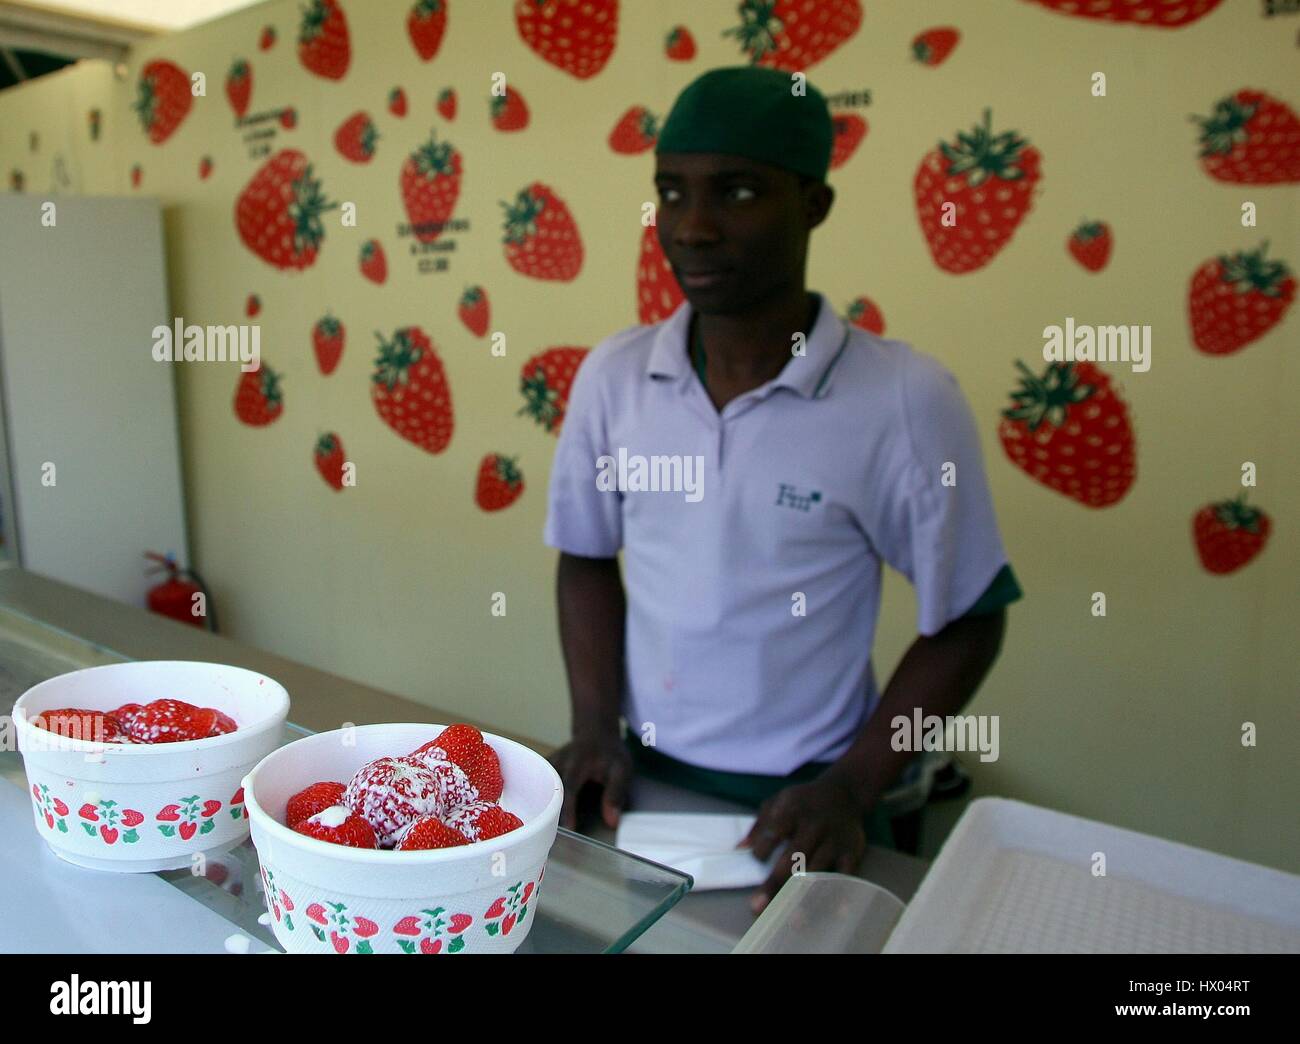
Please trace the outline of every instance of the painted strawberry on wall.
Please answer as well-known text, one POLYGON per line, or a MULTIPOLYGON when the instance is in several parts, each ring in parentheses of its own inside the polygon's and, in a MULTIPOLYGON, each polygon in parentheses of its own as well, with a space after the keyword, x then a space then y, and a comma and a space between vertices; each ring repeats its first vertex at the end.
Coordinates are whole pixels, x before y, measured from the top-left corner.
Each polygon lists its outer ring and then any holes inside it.
POLYGON ((483 287, 476 285, 466 288, 459 301, 457 313, 462 323, 476 336, 481 337, 485 335, 490 323, 490 305, 487 293, 483 287))
POLYGON ((864 295, 859 295, 850 304, 846 310, 846 316, 853 325, 878 335, 884 335, 885 321, 882 312, 872 299, 864 295))
POLYGON ((850 159, 868 133, 868 123, 862 116, 852 113, 843 113, 832 116, 832 128, 833 132, 832 151, 829 165, 831 169, 837 169, 850 159))
POLYGON ((431 132, 429 140, 406 157, 400 173, 399 188, 413 233, 420 242, 432 242, 443 232, 442 226, 451 218, 459 195, 463 169, 461 153, 450 143, 437 141, 436 132, 431 132))
POLYGON ((457 112, 457 94, 454 88, 448 87, 442 89, 437 96, 436 108, 440 116, 449 121, 454 120, 457 112))
POLYGON ((162 144, 173 134, 190 112, 193 100, 189 75, 175 63, 159 59, 148 63, 142 68, 137 91, 137 99, 133 106, 151 143, 162 144))
POLYGON ((1287 104, 1261 91, 1244 89, 1218 101, 1210 117, 1192 117, 1201 129, 1199 140, 1201 168, 1211 177, 1224 182, 1239 184, 1271 184, 1300 182, 1300 120, 1287 104))
POLYGON ((490 121, 494 129, 505 132, 517 131, 527 128, 530 118, 530 112, 523 95, 518 89, 506 85, 503 94, 493 94, 490 99, 489 108, 490 121))
POLYGON ((1196 513, 1192 521, 1193 542, 1202 565, 1208 572, 1221 575, 1236 571, 1254 558, 1263 550, 1272 528, 1271 519, 1261 509, 1245 504, 1245 492, 1235 499, 1207 504, 1196 513))
POLYGON ((368 163, 373 158, 379 135, 371 117, 365 112, 359 111, 343 121, 335 132, 334 143, 337 151, 346 159, 354 163, 368 163))
POLYGON ((406 93, 402 87, 398 86, 391 89, 388 94, 387 103, 389 113, 398 118, 404 118, 408 111, 408 101, 406 93))
POLYGON ((327 484, 336 491, 341 491, 344 487, 344 467, 346 462, 345 453, 340 437, 334 431, 320 435, 314 446, 313 459, 317 470, 327 484))
POLYGON ((1098 272, 1105 268, 1109 260, 1113 243, 1112 233, 1108 223, 1101 221, 1090 221, 1085 218, 1067 239, 1067 248, 1071 256, 1089 272, 1098 272))
POLYGON ((483 457, 476 478, 475 502, 485 512, 501 510, 515 502, 524 492, 524 477, 518 466, 518 457, 510 458, 498 453, 490 453, 483 457))
POLYGON ((311 72, 323 78, 339 80, 346 74, 350 63, 351 51, 348 24, 343 10, 336 0, 308 0, 300 25, 298 48, 298 56, 303 66, 311 72))
POLYGON ((734 36, 751 64, 788 71, 801 71, 817 63, 843 44, 857 32, 862 20, 862 7, 859 0, 741 0, 737 8, 741 20, 739 24, 723 31, 723 37, 734 36))
POLYGON ((438 54, 447 26, 449 0, 416 0, 409 11, 406 22, 408 35, 412 44, 421 60, 426 62, 432 60, 438 54))
POLYGON ((1096 509, 1113 505, 1126 495, 1136 476, 1135 442, 1126 405, 1111 387, 1110 378, 1091 362, 1051 362, 1041 377, 1018 360, 1017 367, 1022 373, 1020 388, 1011 395, 1012 405, 1003 411, 998 434, 1009 460, 1037 481, 1086 506, 1096 509))
POLYGON ((378 285, 382 285, 386 282, 387 272, 386 255, 380 242, 376 239, 370 239, 363 244, 359 256, 359 268, 361 273, 365 278, 378 285))
POLYGON ((528 359, 521 371, 521 390, 525 405, 517 412, 529 416, 549 433, 558 436, 561 430, 569 397, 576 374, 589 351, 587 347, 559 346, 546 349, 528 359))
POLYGON ((249 63, 241 58, 234 61, 227 75, 225 86, 226 96, 237 118, 243 119, 250 104, 253 82, 252 69, 249 63))
POLYGON ((273 25, 268 24, 264 26, 260 34, 258 47, 262 51, 268 51, 273 47, 277 40, 277 31, 273 25))
POLYGON ((655 116, 643 106, 635 105, 626 110, 616 123, 608 138, 608 144, 615 153, 626 155, 635 155, 645 152, 655 145, 659 130, 659 122, 655 116))
POLYGON ((913 58, 923 66, 936 67, 942 64, 956 47, 960 40, 960 32, 954 27, 935 27, 919 33, 911 42, 911 53, 913 58))
POLYGON ((538 181, 520 190, 512 204, 500 203, 506 210, 503 241, 506 260, 520 274, 543 280, 571 281, 581 270, 584 252, 577 226, 564 201, 548 186, 538 181))
POLYGON ((684 295, 659 242, 656 225, 649 225, 644 227, 641 239, 636 272, 636 296, 639 321, 644 324, 652 324, 670 316, 685 299, 684 295))
POLYGON ((1190 281, 1188 306, 1193 342, 1199 351, 1212 355, 1227 355, 1237 351, 1261 337, 1280 322, 1296 298, 1296 279, 1283 261, 1265 258, 1268 245, 1266 241, 1258 250, 1238 252, 1210 259, 1198 268, 1190 281))
POLYGON ((239 421, 252 426, 264 426, 278 419, 283 411, 283 399, 280 387, 280 375, 263 362, 257 371, 242 373, 238 383, 234 401, 234 409, 239 421))
POLYGON ((328 314, 316 322, 312 330, 312 344, 319 370, 324 375, 330 375, 337 367, 344 348, 346 331, 343 322, 328 314))
POLYGON ((954 144, 942 142, 922 159, 913 183, 919 224, 935 263, 941 269, 957 275, 983 268, 1004 248, 1032 206, 1033 192, 1041 178, 1039 152, 1015 132, 992 133, 991 110, 985 109, 984 122, 967 133, 958 132, 954 144), (948 203, 955 209, 950 222, 948 203))
POLYGON ((615 47, 619 13, 619 0, 516 0, 514 7, 516 27, 524 43, 546 62, 579 79, 587 79, 597 74, 604 68, 615 47))
POLYGON ((430 338, 421 328, 414 326, 397 330, 388 341, 378 332, 379 350, 371 380, 372 400, 381 419, 399 435, 429 453, 436 454, 446 449, 455 427, 450 387, 441 361, 430 338))
POLYGON ((1075 0, 1027 0, 1051 11, 1084 19, 1166 29, 1177 28, 1192 24, 1214 10, 1222 0, 1109 0, 1088 0, 1087 4, 1075 0))
POLYGON ((338 205, 323 198, 320 180, 314 176, 311 162, 298 150, 286 149, 277 153, 255 174, 236 201, 235 221, 240 236, 246 247, 277 269, 302 270, 314 264, 324 236, 321 214, 338 205))
POLYGON ((670 30, 666 36, 664 45, 666 58, 673 61, 688 61, 694 58, 697 52, 695 40, 689 29, 683 25, 677 25, 670 30))

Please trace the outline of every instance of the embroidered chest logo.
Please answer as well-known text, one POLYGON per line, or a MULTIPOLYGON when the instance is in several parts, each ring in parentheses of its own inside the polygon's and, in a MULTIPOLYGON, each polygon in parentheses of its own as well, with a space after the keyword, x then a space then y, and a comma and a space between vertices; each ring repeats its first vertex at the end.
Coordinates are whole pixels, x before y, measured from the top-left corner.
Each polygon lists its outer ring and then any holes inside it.
POLYGON ((775 502, 777 506, 783 506, 808 513, 813 505, 821 500, 821 492, 814 490, 802 493, 796 486, 780 483, 778 487, 777 498, 775 502))

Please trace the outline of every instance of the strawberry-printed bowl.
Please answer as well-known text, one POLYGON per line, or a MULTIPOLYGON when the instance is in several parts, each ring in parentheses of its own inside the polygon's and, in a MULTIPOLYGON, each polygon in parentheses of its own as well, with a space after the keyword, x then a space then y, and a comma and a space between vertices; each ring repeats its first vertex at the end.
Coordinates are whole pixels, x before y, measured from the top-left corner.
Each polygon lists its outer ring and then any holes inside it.
POLYGON ((406 754, 440 735, 443 725, 404 723, 352 727, 305 737, 270 753, 243 781, 272 929, 280 945, 289 953, 506 953, 515 951, 527 937, 534 921, 547 858, 556 837, 563 795, 561 779, 543 756, 516 742, 486 732, 483 737, 499 756, 505 786, 499 804, 522 819, 522 826, 497 837, 454 848, 414 851, 350 848, 298 834, 284 824, 288 798, 317 781, 347 782, 358 769, 376 758, 406 754))
POLYGON ((241 783, 251 768, 280 743, 290 697, 279 683, 258 673, 233 666, 192 661, 138 661, 88 668, 51 678, 29 689, 14 705, 13 717, 38 831, 59 858, 86 868, 122 872, 149 872, 187 867, 202 875, 204 854, 231 849, 248 837, 249 825, 241 783), (61 737, 32 724, 29 719, 43 712, 68 707, 108 711, 129 703, 144 703, 165 697, 219 710, 234 719, 237 731, 202 739, 167 743, 117 743, 61 737))

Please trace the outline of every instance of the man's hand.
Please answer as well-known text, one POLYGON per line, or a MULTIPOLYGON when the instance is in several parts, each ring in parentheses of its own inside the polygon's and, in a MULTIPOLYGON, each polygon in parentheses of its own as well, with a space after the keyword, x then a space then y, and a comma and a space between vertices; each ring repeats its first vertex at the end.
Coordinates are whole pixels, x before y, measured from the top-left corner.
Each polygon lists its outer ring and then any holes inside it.
POLYGON ((833 778, 824 777, 805 784, 794 785, 779 792, 762 804, 754 826, 738 847, 749 846, 760 861, 765 861, 782 841, 789 841, 770 876, 751 897, 751 908, 756 915, 761 912, 791 875, 794 854, 803 853, 805 872, 832 870, 847 874, 855 873, 866 851, 866 838, 863 826, 865 811, 847 788, 833 778))
POLYGON ((586 787, 602 789, 600 804, 603 821, 611 830, 617 827, 621 812, 626 804, 629 785, 633 775, 631 756, 619 736, 602 733, 598 735, 578 735, 568 744, 554 752, 548 759, 561 777, 565 792, 559 825, 576 831, 580 797, 586 787))

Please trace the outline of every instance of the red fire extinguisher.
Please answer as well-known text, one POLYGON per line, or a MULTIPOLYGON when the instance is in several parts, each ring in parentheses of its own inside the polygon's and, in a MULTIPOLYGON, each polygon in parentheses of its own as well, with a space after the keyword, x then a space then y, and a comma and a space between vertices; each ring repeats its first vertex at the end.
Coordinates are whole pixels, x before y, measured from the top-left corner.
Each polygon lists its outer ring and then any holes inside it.
POLYGON ((215 612, 205 584, 194 570, 181 567, 170 551, 166 556, 147 550, 145 557, 159 564, 147 571, 151 574, 167 571, 167 579, 151 588, 147 594, 147 603, 150 610, 184 623, 204 628, 215 633, 217 629, 215 612), (201 595, 202 615, 195 614, 195 595, 201 595))

